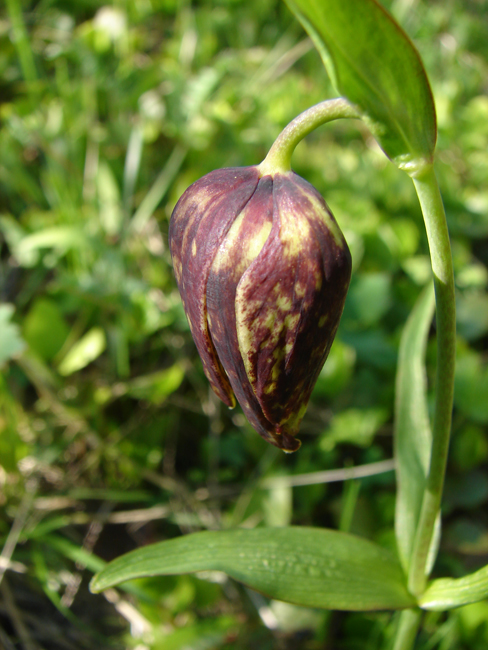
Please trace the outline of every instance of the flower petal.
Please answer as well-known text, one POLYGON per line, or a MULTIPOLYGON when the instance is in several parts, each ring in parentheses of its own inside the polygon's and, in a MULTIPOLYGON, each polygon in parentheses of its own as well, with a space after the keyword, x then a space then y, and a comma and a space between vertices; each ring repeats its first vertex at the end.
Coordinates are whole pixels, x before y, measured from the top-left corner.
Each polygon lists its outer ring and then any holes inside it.
POLYGON ((266 419, 248 379, 239 347, 236 328, 235 299, 236 289, 243 273, 257 256, 265 243, 272 227, 273 207, 272 180, 269 176, 260 180, 255 192, 228 232, 215 257, 209 275, 207 285, 207 305, 210 333, 220 360, 228 376, 235 394, 246 416, 255 429, 269 442, 289 451, 296 450, 300 444, 295 439, 276 435, 274 426, 266 419))
POLYGON ((221 169, 210 173, 190 186, 179 200, 173 212, 170 224, 169 239, 175 273, 183 303, 193 337, 202 360, 205 373, 212 387, 221 400, 232 408, 235 404, 234 396, 227 377, 223 369, 210 336, 207 321, 206 290, 208 275, 216 253, 235 219, 254 192, 259 180, 259 174, 255 167, 221 169))
POLYGON ((238 339, 248 378, 265 416, 274 426, 277 433, 294 435, 304 414, 315 382, 329 351, 341 316, 350 277, 351 263, 348 248, 336 223, 323 200, 313 187, 294 173, 275 175, 273 181, 274 210, 272 230, 260 254, 242 276, 236 292, 236 318, 238 339))

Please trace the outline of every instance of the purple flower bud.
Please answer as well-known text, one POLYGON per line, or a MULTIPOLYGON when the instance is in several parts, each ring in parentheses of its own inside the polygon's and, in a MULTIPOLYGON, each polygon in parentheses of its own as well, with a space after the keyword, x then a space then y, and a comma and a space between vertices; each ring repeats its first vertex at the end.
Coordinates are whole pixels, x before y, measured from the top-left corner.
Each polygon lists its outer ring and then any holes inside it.
POLYGON ((191 185, 177 203, 171 218, 169 238, 176 277, 191 331, 202 360, 205 373, 217 395, 230 407, 235 406, 235 395, 249 421, 263 438, 285 451, 297 451, 301 442, 295 438, 314 385, 331 347, 342 313, 351 273, 351 257, 344 237, 323 199, 310 184, 292 172, 262 176, 258 167, 217 169, 191 185))

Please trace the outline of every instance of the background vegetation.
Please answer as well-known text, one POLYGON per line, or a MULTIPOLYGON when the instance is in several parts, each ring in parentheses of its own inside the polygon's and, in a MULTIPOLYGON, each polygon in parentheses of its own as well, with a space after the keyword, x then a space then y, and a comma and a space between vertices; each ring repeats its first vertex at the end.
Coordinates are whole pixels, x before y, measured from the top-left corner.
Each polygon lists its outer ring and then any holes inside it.
MULTIPOLYGON (((347 237, 353 256, 353 278, 341 327, 302 426, 302 450, 290 457, 267 445, 250 427, 239 410, 229 411, 213 396, 204 377, 175 286, 167 244, 168 221, 177 199, 190 183, 215 168, 259 163, 280 131, 296 114, 333 93, 318 55, 284 4, 276 0, 118 0, 109 5, 93 0, 8 0, 0 15, 0 545, 0 647, 36 649, 133 648, 140 650, 388 648, 394 622, 390 614, 353 614, 313 611, 267 600, 218 574, 149 579, 95 597, 87 591, 88 580, 105 562, 134 547, 192 531, 224 527, 297 524, 335 527, 363 535, 391 547, 395 488, 392 471, 353 481, 328 482, 331 477, 302 475, 390 459, 396 357, 402 325, 431 273, 421 215, 410 179, 388 162, 361 123, 338 123, 318 130, 297 148, 293 167, 324 195, 347 237)), ((444 533, 435 575, 459 576, 486 563, 488 555, 488 293, 488 4, 487 0, 384 1, 418 46, 432 84, 439 122, 437 170, 447 210, 456 272, 459 333, 453 437, 444 504, 444 533)), ((418 649, 483 649, 488 645, 488 601, 443 614, 428 613, 418 649)), ((428 347, 428 373, 433 389, 435 346, 428 347)))

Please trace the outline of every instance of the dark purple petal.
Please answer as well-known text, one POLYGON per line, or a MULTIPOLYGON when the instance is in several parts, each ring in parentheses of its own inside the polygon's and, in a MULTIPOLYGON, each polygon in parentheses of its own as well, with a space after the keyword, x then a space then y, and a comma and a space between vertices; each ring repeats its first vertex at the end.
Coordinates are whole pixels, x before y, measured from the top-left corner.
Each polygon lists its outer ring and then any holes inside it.
POLYGON ((234 392, 250 423, 266 440, 287 451, 295 451, 301 444, 295 437, 304 414, 315 382, 329 351, 339 323, 350 278, 351 260, 347 245, 340 230, 322 198, 312 186, 292 172, 259 178, 259 168, 248 168, 219 170, 208 175, 190 187, 177 204, 170 225, 170 243, 177 280, 194 339, 201 356, 205 372, 217 395, 230 406, 234 405, 234 392))
POLYGON ((215 170, 190 186, 179 200, 173 212, 170 224, 169 239, 175 274, 194 340, 202 360, 205 373, 216 394, 229 406, 235 406, 234 397, 227 377, 220 363, 208 330, 206 307, 206 288, 209 271, 216 253, 232 224, 254 192, 259 180, 259 175, 255 167, 215 170))
POLYGON ((247 376, 237 339, 235 306, 236 288, 243 273, 259 253, 267 238, 272 227, 273 211, 273 202, 272 179, 268 176, 260 180, 255 192, 228 232, 216 255, 208 277, 207 290, 207 308, 210 331, 219 358, 228 376, 233 390, 246 416, 255 429, 269 442, 292 452, 298 448, 299 442, 293 438, 276 434, 276 427, 267 420, 247 376))
POLYGON ((269 237, 261 252, 241 278, 236 295, 236 310, 238 339, 248 378, 265 416, 274 426, 276 433, 295 435, 305 411, 315 382, 329 351, 341 316, 351 272, 350 254, 340 231, 325 203, 313 187, 294 174, 275 174, 273 181, 273 226, 269 237))

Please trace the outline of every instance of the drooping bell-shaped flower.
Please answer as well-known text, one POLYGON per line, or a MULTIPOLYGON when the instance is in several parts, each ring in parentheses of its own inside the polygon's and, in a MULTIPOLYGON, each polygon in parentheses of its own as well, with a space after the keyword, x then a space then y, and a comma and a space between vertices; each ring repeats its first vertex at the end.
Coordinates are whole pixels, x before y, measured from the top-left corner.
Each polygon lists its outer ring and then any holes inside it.
POLYGON ((265 174, 257 167, 217 169, 191 185, 177 203, 171 218, 169 237, 176 278, 192 333, 203 363, 205 373, 217 395, 230 407, 235 406, 235 395, 249 421, 263 438, 285 451, 296 451, 301 443, 295 438, 314 385, 332 344, 342 312, 350 278, 351 262, 350 254, 342 233, 323 199, 311 185, 291 171, 265 174))

